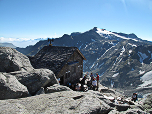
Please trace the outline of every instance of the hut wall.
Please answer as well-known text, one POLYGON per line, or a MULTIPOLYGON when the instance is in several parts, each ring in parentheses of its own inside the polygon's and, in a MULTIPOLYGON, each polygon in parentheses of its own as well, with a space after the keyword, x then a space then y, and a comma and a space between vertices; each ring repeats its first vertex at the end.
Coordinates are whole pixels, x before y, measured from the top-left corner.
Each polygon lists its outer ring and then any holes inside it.
POLYGON ((74 53, 67 62, 67 63, 62 69, 59 73, 57 77, 61 77, 62 76, 64 77, 64 81, 63 84, 66 85, 67 85, 68 82, 74 83, 79 81, 79 80, 82 76, 83 72, 82 74, 83 70, 83 59, 81 55, 76 51, 74 53))

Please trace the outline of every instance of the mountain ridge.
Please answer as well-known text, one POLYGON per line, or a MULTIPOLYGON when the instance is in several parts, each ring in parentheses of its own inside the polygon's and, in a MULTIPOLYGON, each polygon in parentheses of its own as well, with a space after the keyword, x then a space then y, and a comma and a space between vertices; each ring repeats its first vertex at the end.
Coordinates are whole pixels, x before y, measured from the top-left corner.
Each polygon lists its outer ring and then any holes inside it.
MULTIPOLYGON (((143 83, 140 78, 141 77, 146 73, 152 70, 151 65, 152 59, 152 42, 146 41, 139 38, 134 34, 133 33, 129 34, 112 32, 105 29, 100 29, 96 27, 94 27, 94 28, 83 33, 76 32, 75 34, 71 33, 71 35, 65 34, 62 37, 54 39, 53 45, 56 46, 73 46, 78 47, 78 48, 86 58, 87 59, 84 63, 84 72, 91 72, 95 73, 98 72, 101 77, 100 78, 102 84, 109 87, 112 87, 129 90, 136 90, 137 87, 143 83), (145 73, 139 73, 143 71, 145 73)), ((37 42, 34 46, 29 46, 25 48, 15 48, 19 51, 26 55, 27 55, 31 56, 36 54, 42 47, 49 44, 47 40, 37 42)))
POLYGON ((4 43, 0 43, 0 47, 5 47, 16 48, 16 46, 11 43, 6 43, 8 42, 4 43))

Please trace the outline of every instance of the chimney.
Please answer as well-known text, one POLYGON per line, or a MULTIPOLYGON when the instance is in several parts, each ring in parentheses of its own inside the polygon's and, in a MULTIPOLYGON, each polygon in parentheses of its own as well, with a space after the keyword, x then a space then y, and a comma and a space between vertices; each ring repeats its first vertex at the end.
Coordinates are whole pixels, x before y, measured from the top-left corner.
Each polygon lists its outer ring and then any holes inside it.
POLYGON ((48 42, 50 42, 49 46, 53 46, 52 45, 51 43, 55 40, 53 39, 48 38, 48 42))

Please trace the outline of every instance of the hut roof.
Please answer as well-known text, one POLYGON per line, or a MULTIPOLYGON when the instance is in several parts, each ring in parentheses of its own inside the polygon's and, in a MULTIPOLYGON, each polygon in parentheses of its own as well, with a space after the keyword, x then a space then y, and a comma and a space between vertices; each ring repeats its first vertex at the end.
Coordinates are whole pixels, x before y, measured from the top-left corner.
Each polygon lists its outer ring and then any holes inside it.
POLYGON ((58 73, 67 62, 70 57, 72 56, 75 51, 76 51, 81 55, 84 60, 86 60, 82 53, 81 53, 77 47, 69 47, 53 46, 45 46, 32 58, 30 58, 31 64, 32 64, 34 68, 47 68, 51 70, 57 75, 58 73))

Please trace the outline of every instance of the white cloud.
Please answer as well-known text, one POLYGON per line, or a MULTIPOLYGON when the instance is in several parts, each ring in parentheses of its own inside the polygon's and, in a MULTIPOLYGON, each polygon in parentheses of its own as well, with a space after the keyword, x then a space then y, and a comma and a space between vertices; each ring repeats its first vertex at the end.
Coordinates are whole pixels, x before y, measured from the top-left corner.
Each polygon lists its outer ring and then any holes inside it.
POLYGON ((41 36, 37 36, 28 38, 14 38, 8 37, 10 38, 6 37, 8 38, 4 37, 0 37, 0 43, 5 43, 5 42, 14 44, 15 46, 20 47, 25 47, 30 45, 34 45, 36 43, 40 40, 46 40, 48 38, 55 38, 62 37, 60 36, 56 33, 55 32, 53 36, 48 36, 50 35, 46 36, 48 35, 43 36, 45 35, 41 36))
POLYGON ((7 42, 20 41, 24 41, 33 40, 35 39, 23 38, 8 38, 0 37, 0 42, 7 42))
MULTIPOLYGON (((38 39, 36 38, 31 38, 33 39, 25 38, 8 38, 0 37, 0 43, 5 43, 3 42, 11 43, 18 47, 25 47, 31 45, 33 45, 37 42, 39 41, 35 39, 38 39)), ((39 39, 42 40, 46 38, 41 38, 43 39, 39 39)))
POLYGON ((128 12, 125 0, 121 0, 121 1, 123 4, 124 8, 127 14, 128 12))
MULTIPOLYGON (((143 6, 143 8, 147 8, 152 11, 152 0, 126 0, 126 2, 129 2, 134 4, 137 5, 142 8, 143 6)), ((120 0, 123 1, 125 0, 120 0)))

